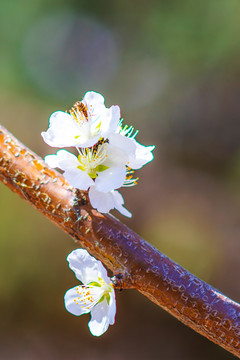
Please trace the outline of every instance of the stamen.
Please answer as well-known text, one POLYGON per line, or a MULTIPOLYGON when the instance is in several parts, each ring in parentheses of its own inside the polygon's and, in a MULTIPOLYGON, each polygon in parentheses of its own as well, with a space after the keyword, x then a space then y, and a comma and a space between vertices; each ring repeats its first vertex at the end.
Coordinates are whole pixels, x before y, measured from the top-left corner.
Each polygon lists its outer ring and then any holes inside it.
POLYGON ((76 292, 81 296, 77 296, 74 300, 75 304, 81 306, 82 309, 86 308, 84 309, 90 310, 102 299, 105 294, 109 293, 111 289, 112 288, 108 287, 110 289, 106 289, 106 285, 104 281, 102 279, 102 283, 100 287, 92 285, 91 284, 87 285, 83 285, 76 288, 76 292), (99 290, 96 293, 95 290, 95 289, 99 290), (100 289, 101 288, 102 291, 99 291, 100 289))
POLYGON ((118 132, 124 136, 126 136, 126 137, 134 139, 138 133, 140 131, 136 130, 134 133, 134 128, 135 127, 126 125, 123 128, 123 120, 122 118, 119 122, 118 127, 118 132))
POLYGON ((137 180, 138 182, 139 178, 133 178, 134 170, 133 170, 128 166, 126 166, 127 170, 126 173, 126 177, 124 181, 123 187, 129 187, 137 185, 137 180))
POLYGON ((97 177, 98 172, 100 171, 100 172, 105 170, 109 167, 104 166, 103 164, 107 157, 108 157, 107 148, 107 144, 104 140, 101 145, 96 146, 96 145, 90 148, 86 148, 78 149, 79 154, 78 159, 80 164, 78 167, 79 169, 88 173, 93 179, 97 177))
POLYGON ((77 101, 69 111, 70 114, 75 120, 79 125, 82 125, 83 123, 88 121, 88 110, 86 106, 83 102, 79 101, 77 101))

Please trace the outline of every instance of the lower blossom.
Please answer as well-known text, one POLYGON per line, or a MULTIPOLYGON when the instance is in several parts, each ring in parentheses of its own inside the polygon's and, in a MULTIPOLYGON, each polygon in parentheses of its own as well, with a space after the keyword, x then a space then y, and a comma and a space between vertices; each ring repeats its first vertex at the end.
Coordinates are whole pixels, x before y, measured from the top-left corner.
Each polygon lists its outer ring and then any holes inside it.
POLYGON ((90 332, 95 336, 99 336, 106 332, 109 326, 114 324, 115 320, 116 308, 115 292, 111 280, 108 276, 105 268, 100 261, 89 255, 87 251, 83 249, 78 249, 73 251, 68 255, 67 259, 70 268, 75 274, 76 278, 82 282, 82 284, 68 290, 64 297, 65 308, 72 314, 78 316, 88 313, 91 313, 91 319, 88 324, 90 332))

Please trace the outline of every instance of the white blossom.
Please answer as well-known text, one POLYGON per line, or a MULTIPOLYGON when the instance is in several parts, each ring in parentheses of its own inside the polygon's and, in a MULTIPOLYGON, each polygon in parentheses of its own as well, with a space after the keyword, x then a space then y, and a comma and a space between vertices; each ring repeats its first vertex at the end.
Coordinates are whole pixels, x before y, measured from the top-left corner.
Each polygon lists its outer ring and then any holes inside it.
POLYGON ((63 170, 63 175, 72 186, 81 190, 89 191, 89 198, 92 206, 102 213, 108 213, 111 209, 116 209, 125 216, 131 217, 131 213, 123 206, 124 202, 122 195, 117 190, 123 186, 126 187, 136 185, 138 178, 133 177, 134 170, 140 169, 144 165, 153 160, 153 151, 156 146, 144 146, 135 140, 137 133, 132 126, 123 125, 123 119, 120 119, 120 108, 117 106, 105 107, 103 96, 92 91, 86 93, 82 101, 77 102, 68 113, 58 111, 52 114, 48 130, 42 133, 44 141, 51 146, 56 147, 66 147, 75 146, 79 154, 76 156, 65 150, 60 150, 54 155, 49 155, 44 158, 49 166, 63 170))
POLYGON ((108 329, 109 325, 113 325, 115 321, 116 308, 116 304, 114 288, 105 268, 102 263, 91 256, 89 254, 86 250, 78 249, 73 251, 68 255, 67 259, 70 268, 75 274, 76 278, 82 282, 83 284, 70 289, 66 293, 64 297, 65 306, 68 311, 74 315, 79 316, 86 313, 91 313, 91 319, 88 324, 90 332, 95 336, 100 336, 108 329))
POLYGON ((45 157, 45 160, 48 165, 52 167, 58 167, 64 171, 64 176, 71 185, 82 190, 88 190, 89 187, 94 185, 97 191, 106 193, 121 187, 123 184, 126 177, 126 156, 124 152, 107 143, 104 143, 96 147, 83 149, 79 149, 79 153, 78 157, 65 150, 60 150, 54 155, 49 155, 45 157))
POLYGON ((84 147, 82 148, 90 147, 97 143, 100 138, 107 138, 108 134, 115 132, 118 126, 120 118, 120 109, 117 105, 106 108, 104 104, 104 96, 95 92, 91 91, 86 93, 82 101, 77 101, 69 112, 57 111, 50 116, 49 123, 49 129, 41 134, 45 142, 52 147, 84 147))

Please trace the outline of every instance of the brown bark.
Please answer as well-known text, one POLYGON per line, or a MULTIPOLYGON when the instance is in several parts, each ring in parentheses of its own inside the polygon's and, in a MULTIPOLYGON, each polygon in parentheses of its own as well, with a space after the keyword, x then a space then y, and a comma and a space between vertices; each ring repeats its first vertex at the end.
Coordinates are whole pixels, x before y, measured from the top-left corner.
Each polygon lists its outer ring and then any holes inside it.
POLYGON ((116 288, 135 288, 185 324, 240 358, 240 305, 196 277, 155 249, 126 226, 110 215, 100 214, 90 206, 86 193, 76 190, 69 185, 62 175, 51 169, 35 154, 23 145, 2 127, 0 125, 0 179, 11 189, 29 202, 73 238, 79 246, 86 248, 91 254, 103 262, 115 275, 116 288))

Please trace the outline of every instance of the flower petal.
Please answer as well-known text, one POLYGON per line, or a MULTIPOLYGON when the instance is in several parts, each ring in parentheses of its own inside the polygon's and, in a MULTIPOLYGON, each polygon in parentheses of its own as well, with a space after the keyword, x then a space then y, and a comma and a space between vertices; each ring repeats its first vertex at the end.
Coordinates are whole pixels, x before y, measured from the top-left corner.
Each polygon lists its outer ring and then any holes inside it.
POLYGON ((94 182, 92 178, 85 172, 77 168, 73 168, 65 171, 63 175, 69 183, 69 184, 78 189, 85 191, 91 186, 94 185, 94 182))
POLYGON ((114 207, 122 214, 127 217, 132 217, 131 211, 130 213, 124 206, 121 206, 124 204, 124 200, 121 194, 117 191, 111 191, 111 192, 113 199, 114 203, 114 207))
POLYGON ((133 139, 123 135, 115 133, 116 134, 110 134, 108 138, 109 138, 109 144, 112 145, 113 145, 121 149, 128 154, 135 154, 136 148, 136 141, 133 139))
POLYGON ((78 168, 79 162, 76 156, 69 152, 65 150, 60 150, 54 155, 49 155, 45 157, 45 161, 49 166, 54 167, 58 167, 64 171, 64 176, 70 185, 81 190, 89 190, 87 189, 95 183, 88 174, 78 168))
POLYGON ((92 131, 96 133, 96 129, 99 129, 102 137, 106 138, 108 134, 117 130, 118 125, 120 118, 120 110, 119 106, 115 105, 111 106, 110 108, 106 108, 104 104, 104 97, 98 93, 92 91, 86 93, 83 99, 88 109, 89 119, 92 124, 92 131))
POLYGON ((109 321, 110 325, 113 325, 115 323, 116 307, 115 291, 114 290, 108 295, 110 295, 109 310, 109 321))
POLYGON ((107 156, 103 164, 109 167, 116 167, 125 166, 127 163, 129 157, 125 150, 115 146, 114 145, 106 144, 107 146, 107 156))
POLYGON ((100 94, 96 92, 92 91, 88 91, 84 96, 83 101, 85 101, 87 106, 89 107, 93 106, 92 107, 99 105, 104 105, 104 97, 100 94))
POLYGON ((103 279, 109 285, 110 280, 107 275, 107 271, 101 262, 97 260, 89 254, 86 250, 82 249, 76 249, 69 254, 67 258, 69 265, 70 269, 75 273, 76 278, 86 285, 94 281, 99 281, 99 277, 103 279))
POLYGON ((131 217, 132 215, 126 208, 121 205, 125 202, 124 201, 122 195, 117 191, 111 191, 107 193, 101 192, 97 190, 94 186, 91 186, 89 192, 89 197, 91 205, 99 211, 99 212, 103 213, 107 213, 111 210, 115 208, 121 213, 127 217, 131 217))
POLYGON ((47 131, 41 133, 43 139, 49 146, 56 147, 64 147, 75 146, 76 141, 76 137, 80 131, 79 126, 69 114, 61 111, 58 111, 53 113, 50 117, 49 122, 49 127, 47 131))
POLYGON ((75 135, 75 141, 74 146, 78 147, 82 147, 87 148, 85 147, 90 147, 97 143, 100 137, 100 135, 99 131, 93 132, 92 131, 92 126, 91 122, 86 120, 78 125, 78 129, 75 135))
POLYGON ((104 299, 104 300, 96 305, 91 312, 91 319, 88 324, 90 332, 95 336, 100 336, 104 333, 105 333, 109 326, 109 306, 106 299, 104 299))
POLYGON ((134 140, 136 146, 136 150, 134 154, 131 153, 129 157, 129 161, 128 165, 133 169, 139 169, 143 166, 149 162, 153 160, 154 156, 152 153, 153 149, 154 151, 155 146, 146 146, 142 145, 135 140, 133 138, 133 142, 134 140))
POLYGON ((45 156, 44 160, 48 166, 52 167, 50 168, 55 168, 59 167, 59 163, 57 155, 53 154, 54 155, 49 155, 45 156))
POLYGON ((94 146, 99 140, 99 139, 101 135, 100 132, 98 135, 94 136, 92 135, 87 137, 87 136, 80 135, 77 140, 76 144, 74 146, 81 148, 85 148, 94 146))
POLYGON ((83 314, 88 313, 92 310, 96 303, 99 301, 103 294, 101 287, 88 287, 80 285, 70 289, 65 293, 64 300, 65 306, 67 310, 68 311, 74 315, 79 316, 83 314))
POLYGON ((92 91, 88 91, 85 95, 83 99, 83 103, 85 103, 88 110, 88 114, 89 118, 88 121, 96 127, 100 124, 100 118, 103 113, 105 113, 106 109, 106 108, 104 104, 104 97, 100 94, 92 91))
POLYGON ((98 191, 106 193, 114 189, 120 188, 123 184, 126 177, 126 168, 127 167, 124 166, 120 167, 113 167, 103 171, 98 174, 98 176, 95 181, 95 186, 98 191))
POLYGON ((107 213, 112 209, 114 208, 114 202, 111 192, 106 193, 102 192, 96 190, 95 186, 91 186, 89 190, 89 198, 92 206, 102 213, 107 213))
POLYGON ((110 133, 115 133, 118 127, 119 121, 121 116, 120 111, 120 107, 117 105, 113 105, 102 114, 101 119, 101 126, 102 136, 107 138, 110 133))
POLYGON ((71 153, 65 150, 60 150, 54 155, 47 155, 44 160, 49 166, 54 168, 58 167, 63 170, 72 169, 70 168, 77 167, 79 164, 77 157, 71 153))

